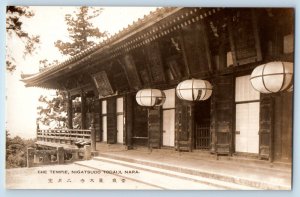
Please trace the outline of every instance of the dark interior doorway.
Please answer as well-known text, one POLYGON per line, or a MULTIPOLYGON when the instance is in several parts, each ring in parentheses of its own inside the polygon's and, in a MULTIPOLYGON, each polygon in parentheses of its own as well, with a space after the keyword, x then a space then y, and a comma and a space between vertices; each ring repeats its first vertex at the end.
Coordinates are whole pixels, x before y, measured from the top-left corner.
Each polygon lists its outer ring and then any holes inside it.
POLYGON ((139 106, 136 102, 134 102, 133 109, 133 135, 132 139, 133 145, 144 146, 148 146, 148 112, 146 107, 139 106))
POLYGON ((210 111, 211 99, 208 99, 208 100, 196 102, 194 108, 194 116, 195 130, 194 135, 195 133, 194 140, 194 147, 195 149, 208 150, 210 149, 211 140, 210 127, 210 111))

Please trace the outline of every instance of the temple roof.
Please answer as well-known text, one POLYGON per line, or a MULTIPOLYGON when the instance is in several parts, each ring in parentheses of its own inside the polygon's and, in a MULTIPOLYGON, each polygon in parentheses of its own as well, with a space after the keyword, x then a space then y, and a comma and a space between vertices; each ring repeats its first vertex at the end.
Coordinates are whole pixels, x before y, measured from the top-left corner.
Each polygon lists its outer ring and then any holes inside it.
POLYGON ((195 22, 203 19, 221 10, 220 8, 179 8, 166 7, 162 8, 158 8, 148 15, 144 15, 144 17, 139 19, 121 30, 99 44, 85 50, 56 65, 45 69, 36 74, 30 75, 24 74, 21 80, 25 83, 27 87, 45 87, 43 84, 48 80, 64 74, 71 71, 76 67, 82 66, 91 59, 97 57, 98 60, 101 55, 108 56, 112 58, 116 57, 122 54, 144 45, 172 32, 180 29, 184 26, 189 25, 195 22), (170 17, 167 22, 161 22, 163 19, 170 17))

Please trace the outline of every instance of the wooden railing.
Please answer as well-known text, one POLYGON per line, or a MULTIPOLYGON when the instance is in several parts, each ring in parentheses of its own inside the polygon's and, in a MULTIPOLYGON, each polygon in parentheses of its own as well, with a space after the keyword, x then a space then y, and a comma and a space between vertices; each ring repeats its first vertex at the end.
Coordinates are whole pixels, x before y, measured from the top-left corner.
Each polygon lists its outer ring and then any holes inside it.
POLYGON ((83 146, 85 142, 86 143, 90 143, 91 141, 91 130, 73 129, 38 129, 37 132, 37 141, 40 141, 54 143, 66 144, 75 145, 76 143, 80 143, 81 142, 83 146))

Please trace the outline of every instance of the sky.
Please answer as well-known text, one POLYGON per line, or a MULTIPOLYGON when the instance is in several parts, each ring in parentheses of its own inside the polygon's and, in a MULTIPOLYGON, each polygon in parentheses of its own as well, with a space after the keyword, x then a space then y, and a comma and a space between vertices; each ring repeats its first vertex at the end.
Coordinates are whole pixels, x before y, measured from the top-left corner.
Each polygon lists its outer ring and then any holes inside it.
MULTIPOLYGON (((37 73, 39 68, 39 60, 48 59, 49 62, 56 60, 63 61, 67 57, 62 56, 58 50, 54 45, 54 42, 59 39, 65 41, 68 39, 67 27, 64 20, 64 16, 73 12, 76 7, 66 6, 57 7, 51 6, 35 6, 29 8, 34 11, 35 16, 24 21, 24 30, 35 35, 40 35, 40 39, 41 43, 39 47, 32 56, 23 57, 23 45, 21 41, 12 37, 7 36, 7 53, 11 55, 16 59, 17 69, 13 74, 6 72, 6 127, 12 136, 20 136, 24 138, 34 138, 36 134, 36 124, 38 100, 40 95, 54 95, 55 91, 38 88, 26 88, 20 80, 21 73, 37 73)), ((152 7, 104 7, 104 9, 100 16, 94 21, 94 26, 98 26, 101 31, 107 31, 111 36, 120 30, 147 14, 157 8, 152 7)))

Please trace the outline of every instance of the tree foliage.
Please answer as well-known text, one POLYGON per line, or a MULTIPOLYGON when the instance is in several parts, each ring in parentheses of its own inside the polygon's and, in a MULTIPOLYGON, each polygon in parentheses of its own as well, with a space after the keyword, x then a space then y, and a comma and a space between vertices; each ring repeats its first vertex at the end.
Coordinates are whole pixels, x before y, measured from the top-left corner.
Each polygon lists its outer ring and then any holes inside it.
POLYGON ((77 54, 82 51, 99 43, 99 40, 107 35, 107 33, 100 31, 98 27, 94 27, 91 21, 96 18, 100 15, 103 9, 99 9, 83 6, 73 12, 73 15, 69 14, 65 15, 65 20, 68 26, 68 30, 69 36, 70 41, 65 42, 61 40, 55 41, 55 45, 63 55, 70 55, 72 56, 77 54))
MULTIPOLYGON (((32 35, 25 31, 24 32, 23 25, 23 21, 24 19, 33 17, 34 15, 33 11, 28 8, 30 7, 12 6, 7 6, 6 13, 6 29, 7 35, 11 38, 9 39, 14 39, 14 35, 24 43, 24 52, 23 56, 32 55, 32 53, 36 50, 37 46, 40 42, 40 37, 36 35, 32 35)), ((16 68, 16 64, 15 59, 11 54, 7 54, 6 66, 7 70, 11 72, 15 70, 16 68)))
MULTIPOLYGON (((84 6, 77 9, 71 14, 66 14, 65 17, 66 24, 68 25, 69 41, 65 42, 61 40, 56 40, 55 45, 63 55, 68 55, 72 56, 86 49, 95 45, 100 42, 101 38, 107 36, 107 33, 101 31, 93 25, 92 20, 98 17, 102 13, 103 9, 98 9, 84 6)), ((65 92, 61 91, 57 91, 57 96, 50 99, 44 96, 39 97, 39 101, 43 104, 38 107, 38 122, 44 125, 50 126, 52 123, 58 126, 66 125, 67 115, 67 96, 65 92)), ((73 116, 73 128, 81 128, 81 113, 76 112, 73 116)), ((58 63, 57 61, 50 63, 45 59, 40 61, 40 71, 48 67, 58 63)), ((76 98, 73 102, 73 105, 77 106, 80 105, 80 101, 76 98)))
POLYGON ((40 60, 39 63, 39 70, 40 72, 44 70, 49 67, 54 66, 52 65, 56 65, 60 62, 58 60, 54 60, 51 62, 50 62, 46 59, 42 59, 44 60, 40 60))
POLYGON ((6 168, 13 168, 22 167, 26 167, 27 163, 27 148, 36 146, 34 144, 34 140, 31 139, 27 140, 20 138, 22 137, 16 136, 13 139, 10 135, 9 131, 7 129, 6 131, 6 168))
POLYGON ((65 92, 61 91, 56 91, 56 95, 52 98, 50 98, 46 96, 41 95, 39 98, 40 105, 37 107, 38 113, 37 123, 47 126, 54 127, 58 127, 65 126, 67 118, 67 112, 66 114, 67 108, 67 96, 65 92))

